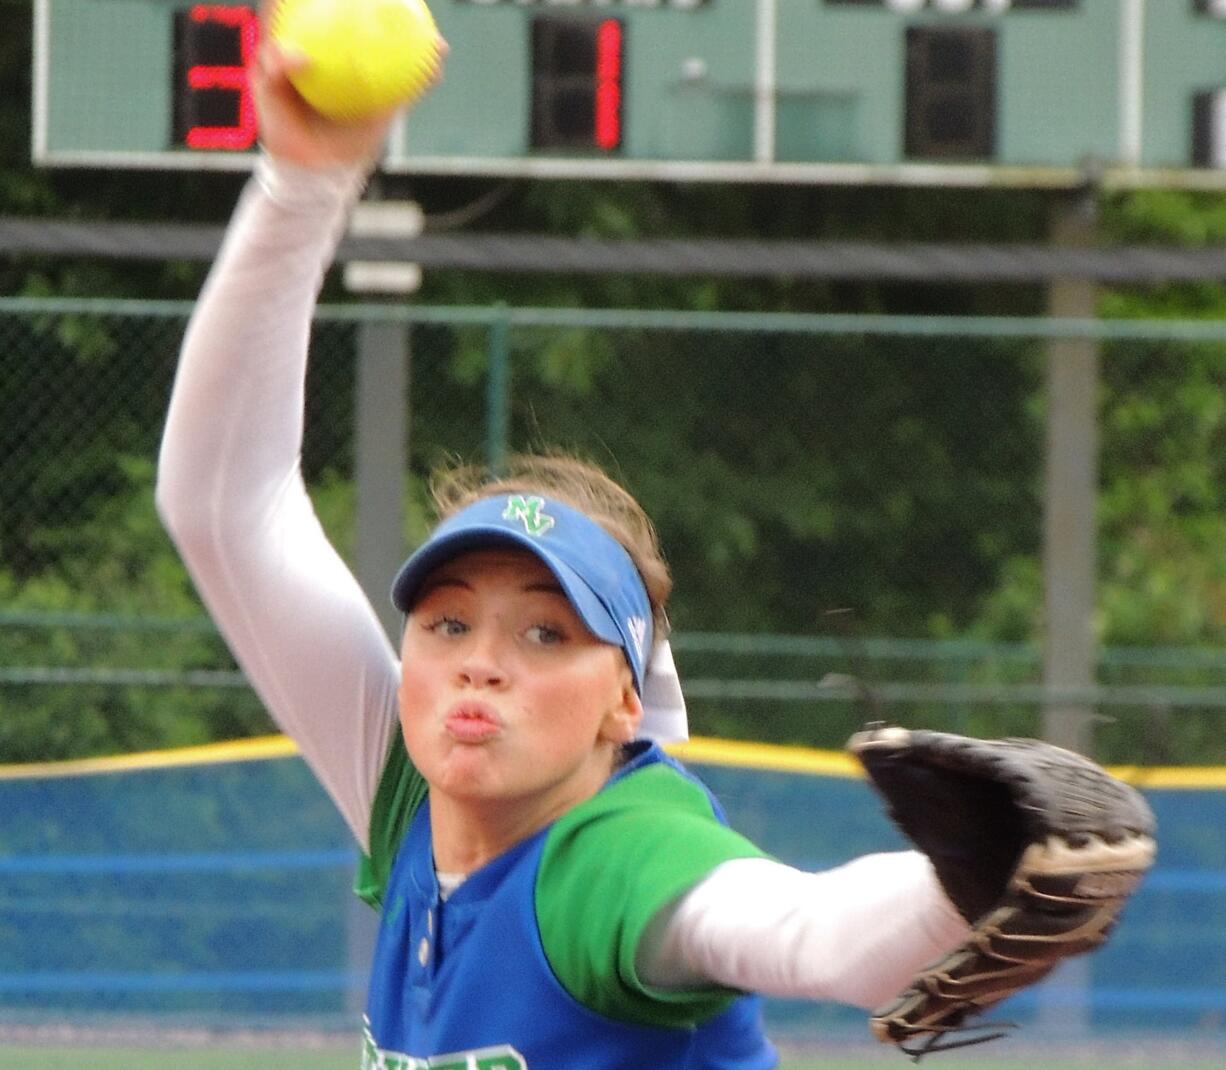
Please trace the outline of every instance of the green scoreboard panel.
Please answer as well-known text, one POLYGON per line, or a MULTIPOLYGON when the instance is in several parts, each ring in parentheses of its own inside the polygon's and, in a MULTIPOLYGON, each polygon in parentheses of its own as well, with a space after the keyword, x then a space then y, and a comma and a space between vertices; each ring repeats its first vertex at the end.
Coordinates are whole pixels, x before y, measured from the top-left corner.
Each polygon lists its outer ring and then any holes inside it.
MULTIPOLYGON (((431 7, 452 48, 444 79, 393 132, 383 167, 392 172, 703 180, 1072 186, 1091 173, 1121 184, 1226 186, 1226 0, 432 0, 431 7)), ((49 167, 249 168, 257 133, 245 70, 260 35, 252 3, 189 3, 182 0, 36 0, 33 157, 49 167)))

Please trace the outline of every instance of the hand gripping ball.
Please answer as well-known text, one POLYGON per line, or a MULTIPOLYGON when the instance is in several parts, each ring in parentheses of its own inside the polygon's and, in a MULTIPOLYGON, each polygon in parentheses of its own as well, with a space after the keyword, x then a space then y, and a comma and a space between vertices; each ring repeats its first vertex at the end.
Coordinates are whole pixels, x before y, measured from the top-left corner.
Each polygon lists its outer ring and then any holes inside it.
POLYGON ((309 61, 304 69, 291 75, 291 81, 307 102, 324 115, 340 121, 355 120, 402 106, 423 93, 437 73, 440 60, 440 40, 434 19, 423 0, 280 0, 273 9, 269 28, 274 41, 283 51, 301 54, 309 61))

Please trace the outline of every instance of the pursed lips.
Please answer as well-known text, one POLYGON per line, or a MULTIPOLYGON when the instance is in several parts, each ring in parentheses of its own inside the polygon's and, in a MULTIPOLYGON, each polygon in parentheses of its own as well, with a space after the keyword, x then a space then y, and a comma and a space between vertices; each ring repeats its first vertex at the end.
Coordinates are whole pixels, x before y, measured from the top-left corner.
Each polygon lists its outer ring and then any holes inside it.
POLYGON ((482 703, 464 702, 453 707, 447 714, 444 720, 444 726, 447 734, 457 741, 464 743, 478 743, 489 739, 501 732, 503 725, 502 719, 494 708, 482 703))

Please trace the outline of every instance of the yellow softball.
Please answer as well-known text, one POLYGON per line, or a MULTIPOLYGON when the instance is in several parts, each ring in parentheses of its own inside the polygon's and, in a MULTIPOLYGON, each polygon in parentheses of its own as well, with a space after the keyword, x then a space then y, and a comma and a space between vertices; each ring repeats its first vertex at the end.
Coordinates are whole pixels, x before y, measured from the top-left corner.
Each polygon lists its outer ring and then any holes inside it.
POLYGON ((423 0, 279 0, 272 12, 270 30, 273 40, 283 51, 301 53, 310 63, 290 77, 296 89, 318 111, 340 121, 354 120, 405 105, 423 92, 437 73, 440 61, 440 39, 434 19, 423 0))

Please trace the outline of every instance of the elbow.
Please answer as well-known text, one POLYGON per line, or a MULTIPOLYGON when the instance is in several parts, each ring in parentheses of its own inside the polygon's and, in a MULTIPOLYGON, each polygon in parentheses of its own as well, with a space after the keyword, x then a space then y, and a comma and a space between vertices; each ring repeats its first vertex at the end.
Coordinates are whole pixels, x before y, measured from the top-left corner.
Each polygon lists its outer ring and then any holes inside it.
POLYGON ((154 503, 158 514, 167 530, 172 530, 185 504, 188 497, 183 491, 188 482, 186 475, 176 457, 175 452, 168 430, 162 440, 157 459, 154 489, 154 503))
POLYGON ((212 541, 216 531, 218 520, 210 503, 215 497, 196 481, 163 450, 158 465, 154 491, 154 505, 162 524, 184 557, 189 558, 200 553, 212 541))
POLYGON ((154 492, 154 504, 163 526, 180 550, 200 541, 202 533, 208 528, 207 519, 198 499, 187 493, 178 481, 169 478, 160 467, 154 492))
POLYGON ((164 448, 158 459, 154 489, 154 503, 156 511, 164 527, 173 535, 184 511, 185 497, 179 490, 181 481, 174 478, 164 448))

